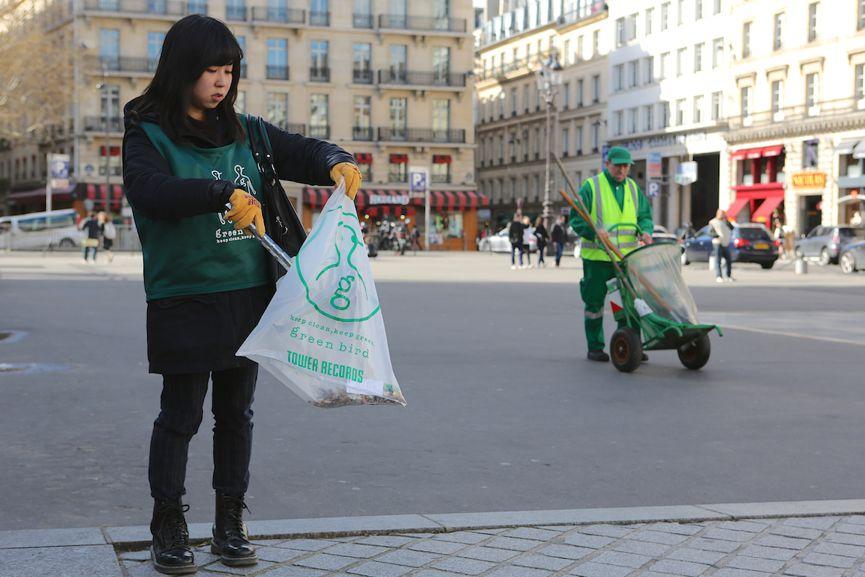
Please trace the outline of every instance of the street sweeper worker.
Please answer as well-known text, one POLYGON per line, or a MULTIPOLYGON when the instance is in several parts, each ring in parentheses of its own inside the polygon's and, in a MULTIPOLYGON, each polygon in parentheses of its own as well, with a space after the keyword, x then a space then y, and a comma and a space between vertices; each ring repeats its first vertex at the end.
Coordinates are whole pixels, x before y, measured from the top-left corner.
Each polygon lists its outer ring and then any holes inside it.
POLYGON ((581 255, 583 262, 583 277, 580 282, 580 292, 584 305, 584 325, 588 348, 587 359, 607 363, 611 357, 604 351, 605 342, 603 328, 604 304, 607 291, 607 281, 614 277, 614 268, 606 251, 602 248, 601 243, 608 241, 625 255, 638 248, 640 242, 648 244, 652 243, 653 222, 651 205, 636 183, 628 176, 633 162, 630 152, 623 147, 613 147, 608 152, 604 170, 582 183, 579 193, 585 207, 589 209, 591 220, 598 232, 597 236, 590 225, 572 208, 570 215, 570 225, 581 238, 581 255), (641 232, 639 236, 633 226, 635 222, 641 232))

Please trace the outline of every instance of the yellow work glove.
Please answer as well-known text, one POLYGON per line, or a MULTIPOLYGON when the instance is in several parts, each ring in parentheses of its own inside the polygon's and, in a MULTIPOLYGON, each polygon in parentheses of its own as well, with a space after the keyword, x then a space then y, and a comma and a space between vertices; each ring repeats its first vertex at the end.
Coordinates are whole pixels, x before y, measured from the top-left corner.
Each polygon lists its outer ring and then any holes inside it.
POLYGON ((341 178, 345 180, 345 189, 346 195, 349 199, 354 200, 362 180, 362 176, 358 168, 355 164, 348 162, 343 162, 335 165, 331 170, 330 175, 334 183, 338 185, 341 178))
POLYGON ((254 224, 259 234, 263 235, 266 233, 261 205, 259 201, 252 195, 241 189, 235 189, 230 198, 232 208, 226 213, 225 218, 233 222, 236 230, 245 230, 250 224, 254 224))

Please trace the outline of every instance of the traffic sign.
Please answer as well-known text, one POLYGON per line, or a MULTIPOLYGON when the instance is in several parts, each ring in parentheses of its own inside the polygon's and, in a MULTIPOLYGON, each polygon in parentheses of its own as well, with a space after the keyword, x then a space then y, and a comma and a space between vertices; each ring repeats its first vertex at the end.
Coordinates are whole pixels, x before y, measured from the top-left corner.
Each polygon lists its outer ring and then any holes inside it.
POLYGON ((647 189, 648 196, 651 198, 655 198, 659 196, 661 192, 661 184, 656 181, 649 181, 647 189))

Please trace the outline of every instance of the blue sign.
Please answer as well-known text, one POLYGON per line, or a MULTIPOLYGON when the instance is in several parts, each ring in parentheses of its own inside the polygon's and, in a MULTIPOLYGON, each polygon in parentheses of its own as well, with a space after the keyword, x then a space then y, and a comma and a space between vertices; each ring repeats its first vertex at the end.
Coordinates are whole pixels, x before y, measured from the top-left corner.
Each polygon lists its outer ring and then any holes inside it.
POLYGON ((605 165, 608 153, 611 147, 607 144, 603 144, 601 150, 601 170, 605 169, 605 165))
POLYGON ((424 193, 427 189, 427 172, 416 171, 418 172, 410 172, 410 192, 415 193, 424 193))

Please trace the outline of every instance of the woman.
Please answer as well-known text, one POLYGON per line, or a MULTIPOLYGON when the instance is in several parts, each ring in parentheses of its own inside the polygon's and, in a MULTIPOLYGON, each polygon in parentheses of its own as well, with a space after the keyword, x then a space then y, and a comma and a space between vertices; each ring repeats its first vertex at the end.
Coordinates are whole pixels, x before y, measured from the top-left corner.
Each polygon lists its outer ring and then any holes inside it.
POLYGON ((549 234, 544 225, 542 215, 536 218, 534 234, 536 238, 537 246, 539 255, 538 258, 538 267, 545 267, 546 265, 544 257, 546 247, 549 241, 549 234))
MULTIPOLYGON (((264 232, 261 204, 262 183, 240 120, 234 111, 242 52, 234 36, 220 20, 194 14, 177 21, 166 34, 155 76, 143 94, 126 105, 123 158, 124 184, 142 244, 147 311, 148 370, 163 376, 160 412, 154 424, 149 456, 149 483, 154 500, 151 556, 157 571, 173 574, 196 572, 182 504, 189 441, 200 425, 209 379, 213 380, 215 521, 211 549, 228 565, 250 565, 258 562, 255 550, 248 540, 243 520, 252 440, 252 405, 258 365, 233 354, 258 322, 274 291, 264 250, 256 240, 243 232, 251 223, 264 232)), ((268 123, 267 129, 279 178, 317 185, 331 185, 344 178, 348 195, 353 199, 361 180, 352 156, 333 144, 284 132, 268 123)))
MULTIPOLYGON (((530 247, 532 238, 534 238, 534 230, 531 225, 531 219, 527 216, 522 217, 523 231, 523 236, 521 248, 521 253, 525 253, 527 261, 527 266, 529 269, 534 268, 531 261, 531 252, 530 247)), ((522 261, 521 266, 522 268, 522 261)))

